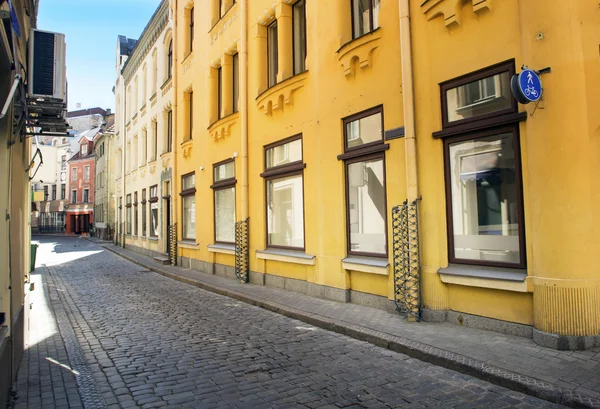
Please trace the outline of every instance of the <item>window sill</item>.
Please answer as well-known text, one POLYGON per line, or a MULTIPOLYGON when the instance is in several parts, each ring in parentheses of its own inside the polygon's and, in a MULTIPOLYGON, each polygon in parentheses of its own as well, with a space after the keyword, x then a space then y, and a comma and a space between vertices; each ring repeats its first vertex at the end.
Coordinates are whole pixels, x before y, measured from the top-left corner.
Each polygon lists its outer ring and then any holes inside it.
POLYGON ((528 273, 523 269, 515 269, 481 266, 454 264, 450 264, 445 268, 441 268, 438 270, 442 283, 476 287, 519 292, 528 292, 526 279, 528 273))
POLYGON ((193 58, 193 50, 191 51, 189 51, 185 56, 181 64, 182 65, 187 64, 185 63, 189 60, 191 61, 193 58))
POLYGON ((374 274, 388 276, 389 274, 389 261, 386 259, 382 259, 366 257, 350 256, 342 260, 342 268, 346 270, 358 271, 359 272, 374 274))
POLYGON ((139 238, 142 240, 147 240, 147 237, 143 235, 139 238))
POLYGON ((178 241, 177 243, 179 247, 189 249, 197 249, 199 248, 199 244, 196 242, 192 240, 181 240, 183 241, 178 241))
POLYGON ((278 261, 296 264, 309 265, 316 265, 316 257, 312 255, 307 254, 302 251, 289 250, 277 249, 268 249, 264 250, 256 250, 256 258, 266 260, 278 261))
POLYGON ((152 236, 148 238, 148 240, 157 242, 158 240, 158 236, 152 236))
POLYGON ((210 244, 212 245, 208 245, 208 251, 214 253, 226 254, 231 255, 235 255, 235 245, 233 244, 210 244))

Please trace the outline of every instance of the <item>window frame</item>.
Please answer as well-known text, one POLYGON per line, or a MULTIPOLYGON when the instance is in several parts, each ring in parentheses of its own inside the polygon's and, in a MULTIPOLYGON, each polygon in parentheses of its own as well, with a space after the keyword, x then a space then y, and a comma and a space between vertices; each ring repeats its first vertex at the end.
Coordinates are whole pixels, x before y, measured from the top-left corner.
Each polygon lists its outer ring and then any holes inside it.
POLYGON ((133 215, 133 235, 136 236, 138 235, 138 227, 139 222, 138 219, 139 215, 138 210, 138 193, 136 190, 133 195, 133 204, 134 208, 133 215))
POLYGON ((194 36, 194 7, 191 7, 190 12, 189 34, 189 42, 190 40, 189 47, 189 52, 190 54, 193 50, 194 36))
MULTIPOLYGON (((195 242, 197 237, 186 237, 184 234, 185 218, 184 220, 185 215, 184 206, 184 199, 191 196, 195 197, 197 189, 196 188, 196 184, 194 180, 194 187, 183 190, 179 193, 181 200, 182 223, 181 224, 182 228, 181 233, 182 231, 182 240, 187 241, 191 241, 195 242)), ((183 188, 184 179, 191 176, 195 176, 195 171, 181 175, 181 185, 183 188)))
POLYGON ((279 21, 275 20, 266 26, 267 34, 267 74, 267 84, 268 88, 273 87, 278 84, 277 78, 278 70, 279 70, 278 63, 279 56, 278 53, 279 36, 278 29, 278 22, 279 21), (269 40, 273 25, 275 27, 274 30, 276 34, 274 39, 275 45, 275 50, 273 56, 273 66, 271 63, 272 52, 270 44, 272 42, 269 40), (273 75, 275 80, 271 83, 271 75, 273 75), (270 73, 273 68, 274 72, 270 73))
POLYGON ((83 178, 85 181, 89 181, 90 179, 90 165, 87 165, 83 167, 83 178))
POLYGON ((171 79, 172 78, 173 58, 173 39, 170 39, 167 56, 167 80, 171 79))
POLYGON ((446 225, 448 249, 448 259, 449 263, 494 267, 501 267, 519 269, 525 269, 527 266, 525 232, 522 171, 519 122, 509 125, 492 127, 482 130, 471 131, 460 135, 444 138, 443 143, 445 193, 446 207, 446 225), (453 214, 452 193, 449 150, 450 145, 454 143, 468 141, 508 133, 512 133, 515 165, 515 176, 516 190, 519 243, 519 264, 481 260, 455 258, 453 214))
POLYGON ((71 192, 71 204, 77 204, 77 189, 72 189, 71 192), (73 194, 74 192, 74 196, 73 194))
POLYGON ((516 72, 514 60, 508 60, 485 68, 474 71, 458 77, 443 82, 439 84, 440 88, 441 107, 442 117, 442 127, 444 130, 455 127, 476 122, 482 127, 489 125, 493 123, 491 119, 502 115, 518 113, 518 104, 515 98, 510 95, 511 107, 506 109, 495 111, 485 114, 450 122, 448 120, 448 113, 447 92, 452 89, 483 79, 507 72, 510 80, 516 72))
POLYGON ((304 163, 304 152, 303 135, 300 133, 269 144, 263 147, 263 167, 265 171, 259 175, 264 179, 264 188, 265 236, 265 247, 271 249, 277 249, 297 251, 306 251, 306 220, 304 170, 306 167, 306 163, 304 163), (269 244, 268 200, 268 189, 267 185, 269 181, 298 175, 302 176, 302 193, 303 201, 302 205, 303 211, 303 247, 274 245, 269 244), (296 141, 301 139, 302 146, 301 152, 302 156, 300 160, 267 168, 267 150, 296 141))
POLYGON ((83 189, 83 193, 82 202, 85 203, 90 203, 90 190, 89 188, 85 188, 83 189), (87 193, 87 201, 86 198, 86 191, 87 193))
POLYGON ((172 125, 173 127, 172 113, 173 113, 172 109, 167 112, 167 144, 166 148, 165 153, 169 153, 172 152, 173 134, 172 125))
MULTIPOLYGON (((227 189, 234 188, 234 212, 237 217, 236 207, 237 199, 237 191, 236 187, 237 181, 235 174, 235 159, 231 158, 213 164, 213 183, 210 187, 213 191, 213 224, 214 222, 213 240, 215 244, 235 244, 235 238, 233 242, 221 241, 217 240, 217 230, 216 223, 217 225, 216 210, 217 212, 216 203, 216 196, 218 191, 227 189), (219 167, 229 163, 233 163, 234 167, 234 176, 229 178, 217 181, 215 179, 215 170, 219 167)), ((235 222, 234 224, 234 231, 235 229, 235 222)))
POLYGON ((306 10, 306 0, 298 0, 292 6, 292 63, 293 75, 297 75, 302 73, 306 71, 306 67, 307 47, 307 33, 306 10), (302 64, 303 69, 300 71, 296 71, 296 38, 295 36, 296 30, 295 30, 297 22, 296 21, 294 12, 296 8, 301 3, 303 3, 303 9, 304 37, 303 41, 304 45, 304 60, 302 64))
MULTIPOLYGON (((150 206, 154 203, 158 203, 159 202, 158 191, 158 184, 154 184, 156 185, 151 185, 149 188, 149 196, 148 203, 150 204, 149 208, 150 212, 149 211, 150 223, 150 232, 149 237, 153 238, 158 237, 158 234, 154 234, 154 230, 151 223, 152 219, 152 206, 150 206), (156 196, 152 196, 152 193, 155 188, 155 190, 156 196)), ((158 209, 158 215, 160 218, 160 209, 158 209)))
POLYGON ((222 108, 223 106, 223 97, 222 93, 223 85, 223 81, 222 66, 217 67, 217 119, 219 120, 223 118, 222 108))
POLYGON ((71 170, 71 181, 77 181, 78 179, 78 168, 76 167, 72 167, 71 170))
POLYGON ((232 57, 232 113, 235 113, 239 111, 239 54, 236 52, 232 57))
POLYGON ((57 198, 57 185, 55 184, 52 185, 51 196, 51 200, 56 200, 57 198))
POLYGON ((189 139, 192 140, 193 138, 193 91, 189 92, 189 139))
MULTIPOLYGON (((357 39, 372 32, 376 30, 380 27, 378 21, 378 27, 374 28, 373 10, 374 10, 373 4, 373 0, 369 0, 369 30, 356 36, 355 35, 355 23, 354 6, 354 2, 362 0, 350 0, 351 18, 351 24, 352 36, 351 34, 352 40, 357 39)), ((381 9, 381 3, 380 6, 381 9)))
POLYGON ((383 258, 387 259, 389 256, 389 242, 387 188, 387 165, 385 151, 389 149, 389 144, 385 142, 384 113, 384 108, 382 104, 345 117, 342 120, 343 128, 344 154, 338 156, 338 160, 344 160, 345 200, 346 226, 346 250, 348 256, 383 258), (375 159, 382 159, 384 172, 383 177, 383 183, 385 214, 386 216, 384 225, 385 243, 385 253, 375 253, 355 251, 351 250, 352 244, 350 226, 350 214, 349 165, 357 163, 371 161, 375 159), (347 132, 348 124, 373 115, 379 113, 381 117, 381 139, 354 147, 348 147, 348 137, 347 132))
POLYGON ((132 207, 131 200, 131 194, 127 194, 126 197, 126 223, 125 221, 126 226, 125 227, 126 235, 131 235, 132 231, 132 218, 131 205, 132 207))
POLYGON ((147 210, 146 203, 147 205, 146 194, 146 188, 142 189, 142 193, 141 197, 142 199, 140 203, 141 203, 142 207, 142 237, 146 237, 147 235, 147 210))

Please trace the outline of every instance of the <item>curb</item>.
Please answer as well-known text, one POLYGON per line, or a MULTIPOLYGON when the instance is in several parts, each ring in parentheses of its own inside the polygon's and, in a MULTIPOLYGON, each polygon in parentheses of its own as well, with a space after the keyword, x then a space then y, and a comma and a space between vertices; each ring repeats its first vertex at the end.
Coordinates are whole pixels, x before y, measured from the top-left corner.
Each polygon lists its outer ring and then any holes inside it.
POLYGON ((141 262, 107 246, 101 246, 113 253, 133 263, 164 276, 202 289, 214 293, 232 298, 312 325, 366 342, 439 366, 481 379, 497 385, 555 403, 574 408, 600 408, 600 400, 574 391, 557 387, 547 382, 500 368, 478 360, 415 341, 359 326, 351 324, 345 324, 327 317, 292 308, 275 302, 265 301, 235 290, 229 290, 199 281, 181 276, 141 262))

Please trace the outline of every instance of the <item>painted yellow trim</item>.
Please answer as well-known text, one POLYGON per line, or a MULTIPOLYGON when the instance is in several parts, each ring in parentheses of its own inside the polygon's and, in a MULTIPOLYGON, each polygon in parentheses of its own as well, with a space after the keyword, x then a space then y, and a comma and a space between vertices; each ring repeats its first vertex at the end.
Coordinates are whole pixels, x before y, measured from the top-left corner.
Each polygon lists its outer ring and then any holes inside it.
POLYGON ((316 265, 316 257, 312 255, 310 259, 288 255, 284 255, 268 253, 260 252, 257 251, 256 254, 257 259, 277 261, 296 264, 309 265, 316 265))
POLYGON ((388 276, 389 274, 389 266, 383 267, 354 263, 346 262, 342 261, 342 268, 346 270, 356 271, 364 273, 367 273, 388 276))
POLYGON ((215 253, 231 255, 235 255, 235 250, 231 250, 217 247, 214 247, 208 246, 208 252, 215 253))
POLYGON ((487 279, 481 278, 450 275, 439 273, 441 281, 446 284, 453 284, 458 285, 493 289, 500 290, 520 292, 527 293, 528 291, 527 281, 519 282, 491 279, 487 279))

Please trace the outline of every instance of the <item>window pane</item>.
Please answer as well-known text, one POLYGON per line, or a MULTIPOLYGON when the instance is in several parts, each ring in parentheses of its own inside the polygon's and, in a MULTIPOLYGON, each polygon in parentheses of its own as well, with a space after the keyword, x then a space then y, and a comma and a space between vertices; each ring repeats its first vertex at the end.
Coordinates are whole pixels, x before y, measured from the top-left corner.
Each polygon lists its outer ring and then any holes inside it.
POLYGON ((268 82, 269 88, 277 83, 278 59, 278 41, 277 24, 277 20, 267 27, 267 36, 268 58, 268 82))
POLYGON ((373 26, 372 30, 373 30, 379 27, 378 21, 380 9, 380 4, 381 0, 372 0, 373 4, 373 11, 372 9, 373 15, 373 26))
POLYGON ((386 206, 385 202, 384 163, 383 159, 376 159, 368 161, 348 164, 348 210, 350 234, 350 252, 386 254, 386 206))
POLYGON ((145 203, 143 204, 142 205, 142 236, 146 236, 147 232, 147 212, 146 208, 147 204, 145 203))
POLYGON ((190 195, 182 198, 183 202, 183 239, 196 239, 196 230, 195 226, 196 220, 195 195, 190 195))
POLYGON ((293 12, 293 25, 294 35, 293 40, 294 62, 294 75, 305 71, 306 45, 306 28, 305 5, 305 0, 301 0, 294 5, 293 12))
POLYGON ((371 31, 370 24, 370 5, 369 7, 370 0, 352 0, 353 31, 353 37, 356 38, 362 35, 371 31))
POLYGON ((302 160, 302 139, 297 139, 297 140, 271 148, 266 151, 266 169, 302 160))
POLYGON ((215 238, 217 242, 235 242, 235 222, 236 218, 235 207, 235 187, 218 190, 215 191, 215 238))
POLYGON ((214 181, 217 182, 223 180, 229 179, 235 177, 235 162, 231 161, 215 167, 214 172, 214 181))
POLYGON ((239 87, 239 58, 237 53, 233 57, 233 102, 232 100, 233 106, 233 113, 238 112, 239 87))
POLYGON ((296 176, 286 177, 267 181, 267 210, 268 232, 268 244, 271 245, 291 247, 304 247, 303 180, 302 174, 296 176))
POLYGON ((511 108, 511 97, 509 71, 502 73, 450 89, 446 93, 448 122, 456 121, 507 109, 511 108))
POLYGON ((350 148, 358 146, 383 139, 382 121, 381 112, 347 123, 346 128, 347 147, 350 148))
POLYGON ((519 246, 519 204, 517 200, 517 184, 515 170, 515 159, 512 132, 468 141, 450 144, 449 151, 453 219, 454 249, 455 257, 460 259, 481 260, 510 263, 520 263, 519 246))
POLYGON ((194 174, 187 176, 183 177, 182 185, 182 190, 185 190, 190 189, 195 187, 195 174, 194 174))
POLYGON ((158 236, 159 230, 158 208, 158 203, 152 203, 151 206, 151 217, 150 234, 153 236, 158 236))
POLYGON ((217 117, 219 120, 222 116, 222 90, 223 84, 222 71, 222 67, 217 68, 217 74, 218 74, 217 78, 218 82, 217 93, 218 93, 217 98, 218 99, 217 104, 217 117))

